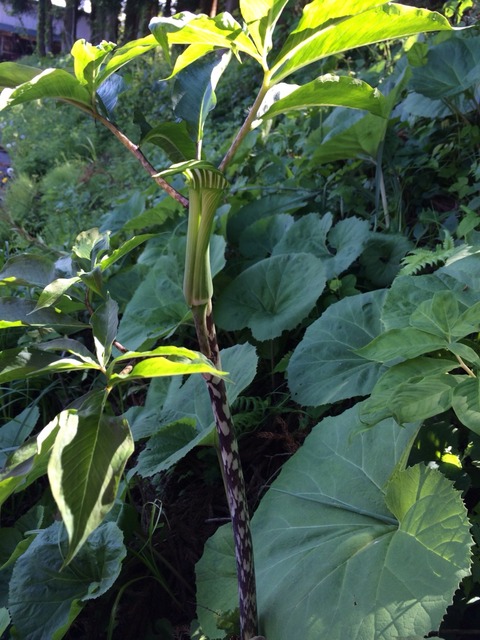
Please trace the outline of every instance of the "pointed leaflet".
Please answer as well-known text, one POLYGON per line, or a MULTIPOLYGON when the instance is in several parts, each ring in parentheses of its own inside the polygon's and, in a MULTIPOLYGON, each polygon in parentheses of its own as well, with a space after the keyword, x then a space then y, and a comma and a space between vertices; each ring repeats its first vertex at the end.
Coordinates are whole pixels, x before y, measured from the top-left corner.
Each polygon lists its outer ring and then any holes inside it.
POLYGON ((146 134, 142 139, 140 144, 150 143, 158 146, 164 150, 171 162, 177 163, 190 160, 196 157, 197 148, 195 144, 188 133, 186 121, 180 122, 166 122, 152 128, 146 134))
POLYGON ((129 352, 114 359, 110 365, 108 372, 109 383, 112 385, 120 383, 126 380, 131 380, 143 378, 151 378, 176 375, 186 375, 194 373, 207 373, 218 376, 227 375, 226 372, 218 371, 203 354, 185 348, 170 346, 172 347, 158 347, 152 351, 129 352), (119 364, 127 369, 119 374, 111 373, 119 364), (136 359, 140 361, 136 364, 132 364, 136 359))
POLYGON ((0 352, 0 383, 10 382, 8 381, 23 379, 66 370, 70 371, 86 369, 100 369, 99 365, 93 362, 87 362, 74 357, 66 357, 48 353, 40 348, 35 349, 33 348, 18 347, 11 349, 7 349, 0 352))
MULTIPOLYGON (((405 469, 403 465, 419 426, 411 424, 401 428, 390 418, 364 433, 354 435, 362 427, 357 406, 338 416, 325 419, 309 435, 304 445, 284 466, 279 476, 262 500, 252 520, 252 528, 256 562, 260 631, 265 637, 286 640, 297 638, 344 640, 420 638, 439 625, 461 579, 469 573, 471 539, 466 511, 460 495, 440 472, 419 465, 405 469)), ((228 549, 213 542, 197 567, 197 597, 200 622, 210 619, 208 630, 213 638, 222 636, 211 631, 215 623, 207 609, 224 610, 235 608, 236 586, 230 572, 233 556, 228 564, 228 549)))
POLYGON ((276 24, 288 0, 257 0, 253 2, 250 0, 240 0, 240 12, 247 25, 248 31, 262 57, 266 58, 268 53, 272 47, 272 35, 276 24))
MULTIPOLYGON (((173 44, 202 45, 209 45, 209 47, 197 48, 197 59, 215 47, 231 50, 235 53, 244 52, 256 59, 262 64, 262 60, 253 42, 244 32, 240 24, 227 12, 219 14, 214 18, 210 18, 204 15, 196 15, 188 12, 184 12, 170 18, 154 18, 150 23, 149 27, 156 39, 161 44, 165 54, 169 57, 168 47, 173 44)), ((195 58, 191 57, 190 62, 193 62, 195 58)))
POLYGON ((2 62, 0 65, 0 88, 14 88, 23 83, 31 80, 41 72, 40 69, 12 62, 2 62))
POLYGON ((120 479, 127 460, 134 450, 134 445, 128 425, 124 419, 106 415, 103 411, 103 394, 98 394, 79 410, 69 410, 62 412, 62 427, 55 441, 48 466, 48 475, 52 492, 66 527, 69 539, 69 551, 65 558, 65 564, 69 563, 79 551, 87 538, 101 523, 114 504, 120 479))
POLYGON ((59 278, 53 281, 46 286, 40 295, 34 309, 34 311, 50 307, 67 291, 81 280, 78 276, 68 278, 59 278))
POLYGON ((92 328, 97 358, 102 367, 106 367, 109 361, 112 349, 112 344, 116 337, 118 329, 118 304, 108 296, 106 301, 92 314, 90 321, 92 328))
POLYGON ((273 82, 278 82, 300 68, 331 55, 364 45, 423 32, 452 29, 447 20, 438 13, 392 3, 383 3, 380 7, 378 2, 356 2, 358 14, 338 19, 339 15, 349 15, 344 8, 345 3, 340 3, 329 0, 327 6, 333 11, 332 16, 337 20, 325 23, 325 19, 329 19, 330 12, 324 13, 324 0, 315 0, 306 7, 297 28, 287 39, 271 70, 273 82), (367 6, 374 7, 362 12, 362 8, 367 6), (335 5, 342 8, 337 11, 335 5))
MULTIPOLYGON (((321 106, 340 106, 365 110, 378 116, 383 116, 386 110, 385 100, 380 92, 361 80, 345 76, 338 76, 330 74, 326 74, 302 86, 292 85, 292 92, 288 95, 277 100, 261 117, 266 119, 289 111, 321 106)), ((270 91, 275 91, 278 87, 273 87, 270 91)))
POLYGON ((158 42, 153 35, 150 35, 139 39, 131 41, 120 47, 114 50, 112 55, 102 68, 98 74, 97 81, 97 86, 100 86, 110 75, 114 73, 125 64, 137 57, 152 50, 153 48, 158 47, 158 42))
POLYGON ((71 53, 74 59, 74 70, 76 78, 82 85, 86 85, 90 93, 93 95, 97 84, 96 80, 98 75, 99 69, 103 61, 111 52, 115 47, 114 43, 104 41, 95 46, 88 42, 84 39, 80 39, 75 42, 72 48, 71 53))
POLYGON ((81 83, 72 75, 61 69, 47 69, 37 75, 31 80, 19 85, 15 88, 10 88, 4 89, 0 95, 0 110, 19 104, 38 99, 49 98, 55 98, 69 102, 85 110, 92 111, 92 97, 85 85, 81 83))
POLYGON ((215 52, 207 57, 193 63, 179 73, 176 77, 173 89, 172 99, 175 116, 184 120, 194 141, 198 143, 203 139, 203 128, 208 114, 216 105, 215 89, 222 74, 225 70, 230 60, 230 54, 223 52, 215 52))

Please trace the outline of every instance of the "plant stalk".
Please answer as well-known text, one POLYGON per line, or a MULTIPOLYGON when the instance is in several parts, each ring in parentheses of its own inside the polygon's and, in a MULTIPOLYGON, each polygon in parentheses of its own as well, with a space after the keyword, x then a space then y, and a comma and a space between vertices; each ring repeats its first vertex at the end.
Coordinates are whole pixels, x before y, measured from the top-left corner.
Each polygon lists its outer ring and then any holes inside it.
MULTIPOLYGON (((253 546, 250 525, 250 519, 245 484, 234 426, 226 393, 225 380, 212 375, 204 375, 214 415, 218 440, 218 451, 233 530, 239 594, 241 640, 261 639, 257 634, 258 617, 257 612, 253 546)), ((221 367, 219 350, 212 310, 211 301, 205 305, 192 308, 200 350, 208 357, 217 368, 221 367)))

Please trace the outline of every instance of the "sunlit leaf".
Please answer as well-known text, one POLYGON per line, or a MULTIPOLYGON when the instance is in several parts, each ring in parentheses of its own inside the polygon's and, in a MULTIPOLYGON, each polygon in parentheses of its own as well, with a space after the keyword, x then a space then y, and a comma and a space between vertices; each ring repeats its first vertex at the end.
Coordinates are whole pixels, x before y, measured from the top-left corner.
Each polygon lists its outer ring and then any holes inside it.
POLYGON ((247 0, 240 0, 240 12, 247 26, 249 33, 261 55, 265 57, 272 47, 272 35, 276 24, 288 0, 258 0, 254 2, 247 0))
POLYGON ((265 119, 290 111, 322 106, 340 106, 364 110, 379 116, 385 115, 385 101, 381 93, 363 81, 347 76, 340 76, 327 74, 293 90, 289 95, 278 100, 261 116, 265 119))
POLYGON ((55 98, 66 101, 81 107, 90 111, 92 110, 92 99, 88 89, 73 76, 62 69, 46 69, 37 75, 31 80, 22 84, 15 88, 11 88, 4 89, 0 95, 0 110, 19 104, 39 99, 48 98, 55 98))
POLYGON ((150 51, 154 48, 158 47, 158 43, 152 34, 136 40, 131 41, 120 47, 114 49, 113 53, 106 63, 99 72, 97 79, 97 85, 101 85, 110 75, 114 73, 124 65, 139 56, 150 51))
POLYGON ((14 88, 21 84, 22 84, 31 80, 36 76, 41 73, 41 69, 36 68, 14 62, 2 62, 0 65, 0 88, 14 88))
POLYGON ((69 278, 59 278, 48 284, 41 293, 35 306, 34 311, 50 307, 74 285, 80 281, 80 277, 77 276, 69 278))
MULTIPOLYGON (((316 0, 307 6, 296 30, 290 34, 272 66, 272 77, 275 82, 280 81, 298 69, 328 56, 361 46, 394 38, 399 38, 423 32, 452 29, 445 17, 437 13, 393 3, 383 3, 360 13, 328 24, 328 9, 325 13, 323 0, 316 0)), ((328 7, 338 5, 339 9, 334 9, 334 15, 348 15, 339 3, 329 2, 328 7)), ((369 2, 361 2, 359 8, 380 4, 373 0, 369 2)))
MULTIPOLYGON (((170 18, 153 18, 149 26, 153 34, 165 51, 170 44, 200 45, 208 45, 231 50, 235 53, 244 52, 261 62, 261 58, 252 40, 246 35, 241 26, 231 15, 225 12, 211 18, 204 15, 196 15, 188 12, 184 12, 170 18)), ((206 49, 205 53, 210 50, 206 49)))

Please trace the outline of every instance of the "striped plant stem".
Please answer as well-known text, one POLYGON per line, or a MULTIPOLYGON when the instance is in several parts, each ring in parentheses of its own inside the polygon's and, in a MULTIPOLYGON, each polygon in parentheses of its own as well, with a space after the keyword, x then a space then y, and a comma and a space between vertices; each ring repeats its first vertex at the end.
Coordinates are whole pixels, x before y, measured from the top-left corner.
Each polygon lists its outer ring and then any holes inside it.
MULTIPOLYGON (((261 640, 257 634, 258 623, 253 548, 250 526, 250 519, 245 484, 234 426, 226 392, 225 380, 212 375, 204 375, 214 415, 218 440, 218 451, 233 530, 239 594, 239 601, 241 640, 261 640)), ((192 308, 200 350, 221 370, 221 364, 211 302, 201 307, 192 308)))

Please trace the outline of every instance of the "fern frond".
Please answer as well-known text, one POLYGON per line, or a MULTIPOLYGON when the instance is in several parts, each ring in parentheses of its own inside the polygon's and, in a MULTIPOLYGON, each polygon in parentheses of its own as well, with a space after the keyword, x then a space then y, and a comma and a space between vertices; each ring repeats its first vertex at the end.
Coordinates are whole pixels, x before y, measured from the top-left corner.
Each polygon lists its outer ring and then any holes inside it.
POLYGON ((437 245, 434 250, 423 248, 414 249, 401 260, 403 266, 398 275, 413 275, 417 274, 426 268, 438 265, 443 264, 459 250, 455 245, 452 236, 445 230, 445 237, 441 244, 437 245))
POLYGON ((235 401, 232 408, 234 415, 234 421, 237 434, 247 433, 256 429, 264 419, 270 405, 269 398, 245 396, 239 396, 235 401))

